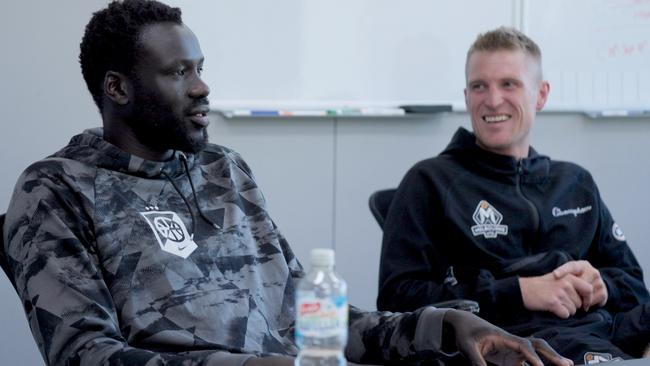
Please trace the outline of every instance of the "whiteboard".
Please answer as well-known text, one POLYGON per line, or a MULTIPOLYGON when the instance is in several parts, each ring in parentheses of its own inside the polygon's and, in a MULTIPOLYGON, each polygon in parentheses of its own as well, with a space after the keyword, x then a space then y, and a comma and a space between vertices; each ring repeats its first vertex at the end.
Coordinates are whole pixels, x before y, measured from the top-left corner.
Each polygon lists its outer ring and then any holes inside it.
POLYGON ((410 103, 450 103, 457 109, 465 108, 463 99, 465 52, 478 34, 502 25, 515 26, 531 36, 542 47, 545 75, 552 85, 546 110, 586 111, 611 109, 650 110, 650 0, 460 0, 452 1, 408 0, 174 0, 169 3, 181 7, 185 21, 197 34, 206 57, 205 78, 212 90, 210 99, 217 106, 249 107, 264 106, 380 105, 394 105, 410 103))
POLYGON ((457 0, 453 1, 409 0, 175 0, 168 3, 182 8, 185 23, 197 34, 206 58, 204 76, 211 88, 211 101, 218 105, 317 105, 334 101, 339 104, 398 104, 410 102, 450 102, 455 105, 465 106, 463 97, 465 52, 478 33, 503 25, 515 26, 514 0, 457 0))
POLYGON ((524 29, 542 48, 545 75, 551 84, 551 91, 546 109, 557 110, 626 110, 637 111, 650 110, 650 0, 547 0, 543 1, 527 1, 524 29))

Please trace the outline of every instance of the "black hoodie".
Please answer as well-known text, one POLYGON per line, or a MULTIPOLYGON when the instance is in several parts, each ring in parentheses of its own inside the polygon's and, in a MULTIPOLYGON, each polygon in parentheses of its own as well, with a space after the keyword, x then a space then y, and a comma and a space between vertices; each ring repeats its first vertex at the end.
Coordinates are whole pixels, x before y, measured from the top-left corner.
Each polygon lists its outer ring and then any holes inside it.
MULTIPOLYGON (((512 157, 491 153, 479 147, 473 134, 460 128, 448 146, 439 156, 419 162, 406 174, 394 198, 385 222, 377 305, 380 310, 406 311, 439 301, 461 298, 476 300, 480 305, 482 317, 520 335, 530 334, 540 327, 568 322, 548 312, 533 312, 524 308, 518 277, 545 275, 569 260, 586 260, 599 270, 608 290, 608 301, 603 309, 592 308, 589 312, 606 311, 613 313, 627 310, 649 299, 641 268, 628 245, 622 232, 609 213, 590 174, 584 169, 572 163, 553 161, 531 149, 527 158, 519 160, 512 157)), ((579 310, 572 318, 577 320, 587 315, 579 310)))

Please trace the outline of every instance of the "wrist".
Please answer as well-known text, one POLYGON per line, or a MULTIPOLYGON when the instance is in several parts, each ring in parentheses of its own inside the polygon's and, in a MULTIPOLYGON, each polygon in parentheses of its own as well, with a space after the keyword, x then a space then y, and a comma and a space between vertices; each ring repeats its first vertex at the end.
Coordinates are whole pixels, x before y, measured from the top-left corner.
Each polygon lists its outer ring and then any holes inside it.
POLYGON ((495 292, 495 307, 499 309, 520 309, 524 307, 524 296, 522 288, 525 285, 529 278, 514 276, 504 278, 496 281, 495 292))
POLYGON ((441 347, 441 351, 447 354, 455 353, 458 349, 456 342, 455 320, 457 316, 456 312, 461 311, 459 310, 451 309, 446 311, 443 320, 442 334, 441 347))

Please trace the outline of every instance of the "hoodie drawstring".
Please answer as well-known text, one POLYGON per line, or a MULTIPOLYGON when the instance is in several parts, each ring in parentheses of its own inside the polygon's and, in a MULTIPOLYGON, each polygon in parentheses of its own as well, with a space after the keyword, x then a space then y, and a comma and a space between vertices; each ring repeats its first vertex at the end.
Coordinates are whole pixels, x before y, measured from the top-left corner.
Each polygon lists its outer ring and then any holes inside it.
POLYGON ((168 174, 163 171, 162 170, 161 174, 166 177, 168 181, 169 181, 180 196, 185 203, 187 207, 191 217, 192 225, 192 232, 190 235, 191 239, 192 238, 196 230, 196 224, 194 214, 188 201, 181 192, 173 180, 168 174))
POLYGON ((180 153, 180 159, 182 162, 189 181, 192 192, 194 198, 195 204, 200 215, 203 219, 214 227, 218 229, 221 227, 208 218, 204 213, 200 207, 193 182, 191 178, 186 156, 182 153, 180 153))
MULTIPOLYGON (((192 192, 196 207, 201 217, 207 222, 214 227, 218 229, 220 228, 219 225, 210 220, 204 213, 199 206, 197 197, 194 185, 192 181, 186 157, 183 153, 179 153, 181 162, 182 161, 192 192)), ((192 222, 192 230, 191 237, 193 238, 194 234, 196 231, 196 225, 195 216, 188 200, 184 196, 181 191, 172 178, 168 174, 161 170, 161 174, 166 177, 176 191, 182 199, 186 205, 190 214, 192 222)))

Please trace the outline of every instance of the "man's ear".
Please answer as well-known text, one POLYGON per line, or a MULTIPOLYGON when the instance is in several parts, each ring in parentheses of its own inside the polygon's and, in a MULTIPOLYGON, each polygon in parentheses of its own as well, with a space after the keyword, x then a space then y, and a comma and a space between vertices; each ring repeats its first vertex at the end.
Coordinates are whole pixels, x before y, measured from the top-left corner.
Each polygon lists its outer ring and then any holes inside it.
POLYGON ((104 78, 104 91, 107 97, 116 103, 120 105, 125 105, 129 102, 130 98, 130 93, 129 88, 128 81, 127 77, 123 74, 118 72, 111 71, 107 71, 104 78))
POLYGON ((536 111, 541 111, 544 106, 547 102, 550 91, 550 85, 548 81, 543 80, 540 85, 539 88, 537 95, 536 106, 536 111))

